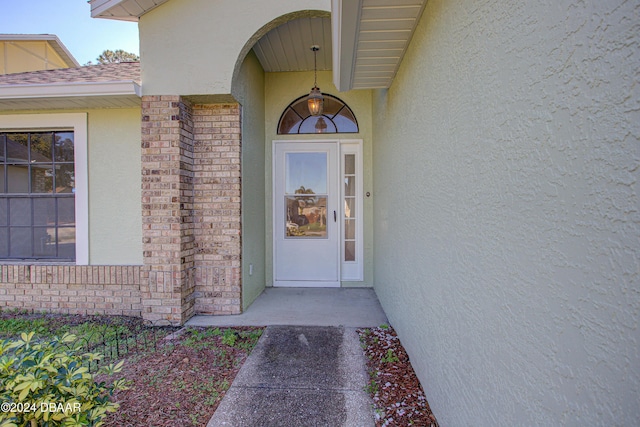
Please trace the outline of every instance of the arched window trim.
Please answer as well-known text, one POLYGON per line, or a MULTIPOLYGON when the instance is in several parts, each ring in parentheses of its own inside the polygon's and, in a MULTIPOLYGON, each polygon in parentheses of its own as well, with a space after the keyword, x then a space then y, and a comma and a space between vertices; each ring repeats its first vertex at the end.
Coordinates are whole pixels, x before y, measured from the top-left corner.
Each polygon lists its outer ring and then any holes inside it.
MULTIPOLYGON (((336 113, 330 115, 326 114, 322 114, 322 116, 330 121, 336 129, 336 132, 323 132, 327 134, 332 133, 359 133, 359 125, 356 117, 352 109, 341 99, 333 95, 325 93, 321 93, 325 99, 330 98, 341 104, 341 106, 336 113), (353 118, 353 122, 356 128, 355 132, 347 131, 341 131, 333 119, 341 113, 345 107, 353 118)), ((277 134, 280 135, 305 134, 315 134, 317 133, 305 132, 299 132, 302 125, 311 115, 310 113, 304 117, 298 113, 298 111, 292 107, 301 102, 306 102, 309 94, 305 94, 292 101, 282 112, 277 127, 277 134), (300 122, 296 127, 295 132, 289 132, 285 133, 281 132, 282 121, 290 109, 294 114, 300 118, 300 122)))

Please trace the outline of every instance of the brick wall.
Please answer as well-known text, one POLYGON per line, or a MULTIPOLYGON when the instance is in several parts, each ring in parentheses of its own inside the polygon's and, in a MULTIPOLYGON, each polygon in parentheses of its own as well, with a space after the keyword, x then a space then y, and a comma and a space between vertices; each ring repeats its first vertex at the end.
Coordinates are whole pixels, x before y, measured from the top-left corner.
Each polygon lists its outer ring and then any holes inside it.
POLYGON ((63 266, 41 265, 0 265, 0 308, 34 309, 61 313, 80 314, 99 314, 140 316, 142 308, 140 290, 142 272, 140 266, 63 266))
POLYGON ((241 312, 241 176, 240 162, 241 156, 240 109, 239 104, 214 104, 212 105, 195 105, 193 110, 194 126, 194 198, 193 213, 194 219, 196 282, 195 294, 196 300, 195 312, 213 314, 237 314, 241 312))
POLYGON ((154 323, 182 323, 195 313, 220 314, 235 314, 241 312, 240 234, 240 106, 235 104, 193 105, 179 96, 144 96, 142 102, 142 186, 144 271, 148 272, 148 280, 141 284, 143 318, 154 323))
POLYGON ((241 147, 240 106, 236 104, 193 105, 179 96, 142 96, 142 180, 143 266, 50 266, 8 265, 2 266, 0 306, 48 310, 57 312, 120 314, 141 316, 153 324, 182 324, 195 313, 214 314, 237 314, 241 312, 241 147))
POLYGON ((142 315, 144 319, 155 324, 182 323, 192 316, 194 303, 193 297, 194 281, 192 218, 193 186, 193 124, 190 104, 178 96, 143 96, 142 103, 142 198, 144 271, 148 273, 148 280, 141 283, 141 291, 143 308, 142 315))

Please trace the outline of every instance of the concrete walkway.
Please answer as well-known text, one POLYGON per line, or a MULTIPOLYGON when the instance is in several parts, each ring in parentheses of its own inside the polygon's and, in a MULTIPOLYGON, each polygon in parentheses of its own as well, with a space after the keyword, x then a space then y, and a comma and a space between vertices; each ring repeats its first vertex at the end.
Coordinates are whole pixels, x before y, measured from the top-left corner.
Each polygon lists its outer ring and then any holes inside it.
POLYGON ((374 418, 371 401, 365 390, 367 379, 364 357, 355 328, 294 326, 268 326, 206 427, 230 426, 239 427, 285 427, 296 426, 347 427, 374 426, 374 418))
POLYGON ((368 380, 364 357, 355 327, 374 327, 388 322, 373 289, 360 288, 267 288, 243 314, 231 316, 196 316, 186 323, 190 326, 268 326, 206 427, 230 426, 237 427, 367 427, 375 425, 371 399, 365 391, 368 380))
POLYGON ((268 287, 243 314, 224 316, 209 316, 199 315, 192 318, 185 324, 188 326, 258 326, 283 325, 366 327, 375 327, 388 322, 373 289, 369 288, 276 288, 268 287))

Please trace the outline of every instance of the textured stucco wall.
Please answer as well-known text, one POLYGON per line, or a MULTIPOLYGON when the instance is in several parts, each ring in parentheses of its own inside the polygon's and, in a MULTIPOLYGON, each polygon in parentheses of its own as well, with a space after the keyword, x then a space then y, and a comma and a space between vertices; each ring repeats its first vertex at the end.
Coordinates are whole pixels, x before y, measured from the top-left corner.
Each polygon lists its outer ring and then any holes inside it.
POLYGON ((89 264, 94 265, 142 265, 141 173, 141 162, 140 109, 136 108, 123 109, 53 110, 13 111, 9 114, 26 114, 35 117, 39 114, 62 113, 86 113, 88 124, 88 140, 87 144, 88 160, 89 206, 89 264))
POLYGON ((139 108, 131 109, 112 109, 90 110, 88 116, 89 194, 89 233, 90 263, 94 265, 139 265, 143 263, 142 250, 141 169, 141 113, 139 108))
POLYGON ((141 67, 144 95, 180 94, 184 95, 221 94, 225 95, 231 93, 232 80, 237 61, 243 59, 244 48, 250 48, 256 40, 252 40, 255 34, 268 24, 286 14, 309 10, 330 12, 330 0, 282 0, 266 2, 262 0, 191 0, 187 1, 169 1, 146 14, 139 20, 141 67))
POLYGON ((538 2, 430 0, 391 89, 374 93, 374 131, 375 287, 385 310, 409 353, 440 425, 636 425, 640 419, 640 260, 640 3, 636 1, 591 1, 547 0, 538 2))
POLYGON ((234 82, 232 93, 241 104, 242 148, 241 168, 242 180, 242 304, 244 310, 258 297, 265 287, 265 202, 264 179, 265 172, 264 127, 265 94, 264 88, 265 74, 255 54, 251 51, 244 60, 238 77, 234 82))
MULTIPOLYGON (((266 159, 265 174, 267 245, 267 273, 266 277, 268 286, 273 285, 273 225, 272 156, 272 140, 363 139, 363 192, 371 192, 373 187, 372 155, 371 91, 366 90, 338 92, 332 82, 332 72, 318 72, 318 85, 323 92, 336 96, 346 103, 352 110, 358 122, 360 132, 356 134, 294 135, 277 135, 277 127, 281 114, 292 101, 308 93, 313 84, 314 72, 265 73, 265 155, 266 159)), ((342 281, 342 287, 373 287, 373 199, 365 197, 363 201, 364 225, 364 281, 342 281)))

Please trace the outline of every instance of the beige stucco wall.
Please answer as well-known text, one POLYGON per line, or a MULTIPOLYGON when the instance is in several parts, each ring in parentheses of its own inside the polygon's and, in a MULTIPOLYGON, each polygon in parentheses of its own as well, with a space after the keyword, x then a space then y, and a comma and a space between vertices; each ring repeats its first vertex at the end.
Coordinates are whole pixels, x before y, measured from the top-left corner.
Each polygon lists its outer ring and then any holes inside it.
MULTIPOLYGON (((314 73, 310 72, 266 73, 265 82, 265 135, 265 156, 266 160, 265 175, 267 246, 267 271, 266 278, 268 287, 273 285, 273 237, 272 145, 272 140, 363 139, 363 192, 371 192, 373 188, 372 157, 371 91, 367 90, 338 92, 332 82, 332 72, 318 72, 318 84, 322 91, 336 96, 345 102, 353 111, 358 122, 360 132, 356 134, 296 135, 277 135, 277 125, 283 111, 292 101, 309 92, 313 85, 314 73)), ((373 202, 371 197, 365 197, 363 202, 364 222, 364 280, 360 282, 342 281, 343 287, 373 286, 373 202)))
POLYGON ((141 170, 141 116, 140 109, 105 109, 88 111, 89 198, 89 233, 90 263, 97 265, 138 265, 143 263, 142 252, 141 170))
POLYGON ((264 111, 265 105, 264 72, 255 54, 251 51, 244 60, 238 77, 234 82, 233 95, 241 103, 242 119, 242 139, 241 143, 242 155, 241 161, 242 183, 242 206, 241 210, 242 236, 242 304, 244 310, 258 297, 265 287, 265 203, 264 180, 265 169, 264 130, 264 111))
POLYGON ((5 74, 64 68, 69 67, 60 56, 50 45, 47 41, 15 41, 0 41, 0 74, 5 74))
POLYGON ((188 1, 169 1, 145 14, 139 21, 141 67, 144 95, 176 94, 187 95, 214 94, 226 95, 231 93, 232 80, 237 61, 241 60, 256 40, 254 36, 257 32, 266 33, 267 28, 262 29, 272 21, 284 15, 298 11, 313 10, 330 11, 330 0, 279 0, 266 3, 262 0, 192 0, 188 1))
POLYGON ((87 113, 88 127, 88 171, 89 193, 89 262, 93 265, 142 265, 141 177, 140 108, 126 109, 55 110, 35 111, 12 111, 5 114, 14 114, 87 113))
POLYGON ((410 355, 440 425, 637 425, 640 415, 640 333, 637 322, 640 311, 640 51, 640 3, 618 0, 605 2, 561 0, 537 2, 430 0, 391 89, 374 93, 374 133, 375 287, 385 310, 410 355))

